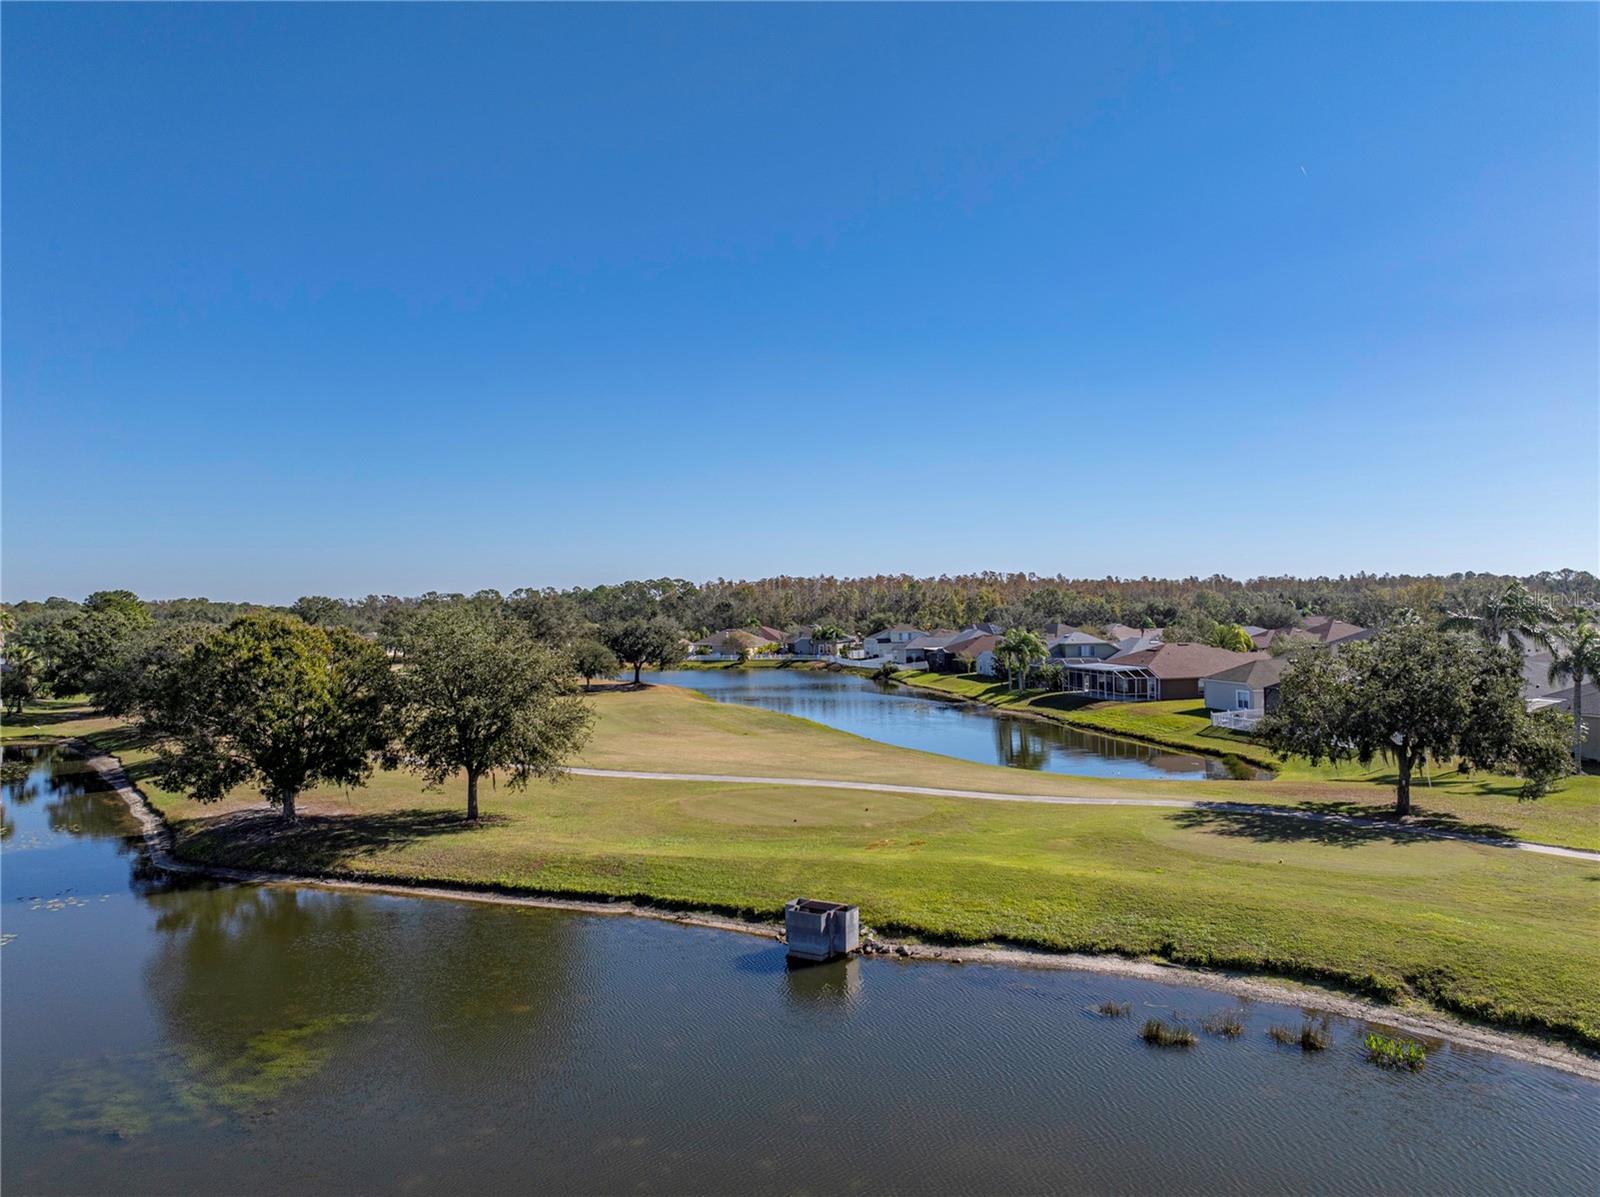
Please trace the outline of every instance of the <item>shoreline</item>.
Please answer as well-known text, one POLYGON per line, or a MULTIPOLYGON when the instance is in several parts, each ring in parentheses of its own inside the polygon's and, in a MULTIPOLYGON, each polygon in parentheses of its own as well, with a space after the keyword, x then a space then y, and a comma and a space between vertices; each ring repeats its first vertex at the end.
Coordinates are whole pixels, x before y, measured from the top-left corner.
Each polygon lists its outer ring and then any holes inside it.
POLYGON ((1247 780, 1272 781, 1279 770, 1272 765, 1260 762, 1252 756, 1233 751, 1199 747, 1126 730, 1109 731, 1095 724, 1072 719, 1070 710, 1056 713, 1028 706, 1012 706, 974 696, 957 694, 928 685, 903 679, 896 675, 890 683, 905 688, 920 696, 983 707, 1017 717, 1033 719, 1110 739, 1121 739, 1145 746, 1221 762, 1235 759, 1255 772, 1267 775, 1247 780))
MULTIPOLYGON (((894 957, 913 961, 1069 970, 1202 988, 1245 999, 1302 1006, 1488 1052, 1600 1082, 1600 1058, 1547 1037, 1473 1024, 1436 1010, 1410 1011, 1354 997, 1313 984, 1244 973, 1209 970, 1107 954, 1055 953, 1036 949, 982 945, 949 947, 875 938, 894 957)), ((396 880, 360 880, 218 866, 184 860, 173 851, 171 832, 163 818, 128 776, 120 760, 75 737, 64 742, 124 802, 137 824, 150 862, 163 871, 245 884, 276 885, 573 911, 580 913, 644 918, 783 941, 777 925, 702 912, 672 910, 626 901, 568 898, 396 880)))

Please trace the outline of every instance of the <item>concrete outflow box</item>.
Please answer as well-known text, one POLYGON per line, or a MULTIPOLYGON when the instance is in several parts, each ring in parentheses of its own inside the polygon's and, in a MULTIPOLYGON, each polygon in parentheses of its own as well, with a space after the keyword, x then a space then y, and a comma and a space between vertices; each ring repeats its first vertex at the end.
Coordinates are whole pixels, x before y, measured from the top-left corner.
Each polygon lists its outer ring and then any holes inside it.
POLYGON ((797 898, 787 903, 785 909, 786 938, 789 956, 812 961, 823 961, 858 950, 860 943, 859 907, 836 903, 797 898))

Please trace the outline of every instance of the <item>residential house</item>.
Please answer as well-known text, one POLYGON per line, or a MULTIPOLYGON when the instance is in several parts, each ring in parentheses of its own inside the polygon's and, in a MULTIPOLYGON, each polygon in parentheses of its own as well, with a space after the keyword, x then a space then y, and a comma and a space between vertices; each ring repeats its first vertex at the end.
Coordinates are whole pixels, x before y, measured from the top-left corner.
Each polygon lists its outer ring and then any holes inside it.
MULTIPOLYGON (((1548 679, 1552 657, 1548 650, 1524 654, 1522 666, 1524 698, 1530 711, 1554 706, 1572 715, 1576 689, 1570 681, 1553 683, 1548 679)), ((1585 727, 1582 755, 1585 761, 1600 761, 1600 689, 1592 682, 1586 681, 1582 689, 1583 722, 1585 727)))
POLYGON ((958 669, 962 662, 970 663, 975 661, 977 651, 971 646, 985 638, 997 639, 996 633, 987 631, 983 625, 966 628, 942 645, 927 648, 925 655, 928 669, 939 671, 952 671, 958 669))
POLYGON ((1284 629, 1246 629, 1258 649, 1268 649, 1275 643, 1288 639, 1327 647, 1370 638, 1375 634, 1373 630, 1328 616, 1305 616, 1298 626, 1284 629))
POLYGON ((1246 711, 1263 712, 1276 706, 1281 679, 1289 667, 1289 658, 1265 656, 1253 659, 1202 678, 1202 688, 1205 707, 1217 711, 1246 711))
POLYGON ((882 629, 868 636, 864 644, 868 657, 896 661, 902 660, 896 653, 903 652, 904 646, 913 640, 929 635, 925 630, 902 624, 882 629))
POLYGON ((784 638, 782 634, 766 628, 725 628, 691 644, 691 654, 696 657, 711 657, 717 659, 732 659, 746 653, 761 651, 772 651, 780 647, 784 638))
POLYGON ((1109 640, 1116 642, 1132 639, 1144 639, 1149 638, 1160 639, 1162 628, 1137 628, 1121 623, 1113 623, 1106 626, 1106 635, 1109 640))
POLYGON ((973 661, 973 671, 981 676, 990 677, 997 676, 1001 671, 998 667, 994 651, 1002 638, 989 632, 966 642, 962 651, 963 658, 973 661))
POLYGON ((1050 658, 1054 661, 1094 657, 1104 659, 1116 654, 1118 646, 1108 641, 1081 631, 1074 630, 1048 641, 1047 647, 1050 658))
POLYGON ((941 629, 907 642, 896 650, 895 659, 900 663, 911 665, 926 665, 928 661, 928 653, 942 648, 950 641, 957 637, 958 633, 951 629, 941 629))
MULTIPOLYGON (((1600 687, 1586 681, 1582 689, 1582 701, 1584 732, 1581 754, 1585 762, 1600 762, 1600 687)), ((1569 685, 1562 689, 1553 691, 1544 698, 1529 703, 1529 710, 1536 710, 1543 706, 1553 705, 1572 715, 1575 688, 1569 685)))
POLYGON ((783 651, 791 655, 808 657, 815 656, 837 656, 848 646, 859 642, 859 638, 848 635, 835 639, 818 639, 815 626, 805 626, 783 637, 783 651))
POLYGON ((1162 644, 1122 653, 1103 659, 1063 660, 1063 688, 1096 698, 1120 701, 1144 701, 1202 698, 1201 680, 1251 660, 1266 657, 1265 653, 1240 653, 1201 644, 1184 643, 1162 644))
POLYGON ((1116 641, 1115 647, 1117 651, 1112 655, 1123 655, 1155 648, 1160 646, 1164 643, 1162 635, 1158 630, 1141 635, 1122 638, 1116 641))
POLYGON ((1080 630, 1076 626, 1057 621, 1045 624, 1040 635, 1047 642, 1072 634, 1080 630))

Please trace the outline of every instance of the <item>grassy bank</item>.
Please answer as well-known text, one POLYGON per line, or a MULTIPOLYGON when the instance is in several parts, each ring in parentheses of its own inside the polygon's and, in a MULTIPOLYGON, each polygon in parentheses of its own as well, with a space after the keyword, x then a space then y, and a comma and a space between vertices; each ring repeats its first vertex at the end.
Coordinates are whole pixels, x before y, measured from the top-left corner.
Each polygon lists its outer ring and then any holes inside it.
POLYGON ((1243 734, 1212 727, 1202 705, 1192 700, 1143 703, 1092 702, 1076 695, 1041 690, 1013 691, 1004 682, 972 675, 955 675, 921 671, 897 674, 896 681, 909 686, 1049 718, 1071 725, 1210 756, 1233 756, 1259 768, 1276 769, 1280 764, 1276 757, 1243 734))
MULTIPOLYGON (((1275 772, 1270 783, 1255 782, 1239 795, 1247 800, 1271 802, 1333 803, 1353 813, 1383 813, 1397 780, 1393 768, 1380 760, 1368 769, 1354 763, 1313 765, 1302 757, 1284 761, 1243 734, 1212 726, 1205 706, 1193 699, 1140 703, 1086 702, 1076 696, 1040 691, 1014 692, 1001 682, 975 676, 916 672, 899 674, 897 681, 922 689, 1048 718, 1076 727, 1193 753, 1237 759, 1275 772)), ((1513 836, 1540 838, 1521 829, 1529 820, 1557 838, 1547 841, 1577 847, 1600 848, 1600 774, 1589 772, 1563 780, 1550 795, 1535 802, 1518 802, 1521 780, 1510 776, 1426 767, 1414 783, 1431 811, 1484 826, 1501 825, 1513 836)))
MULTIPOLYGON (((147 751, 124 729, 58 708, 7 734, 84 735, 122 758, 173 828, 180 853, 208 862, 360 877, 441 882, 578 896, 613 897, 774 918, 787 898, 803 893, 858 901, 868 922, 884 931, 950 942, 999 941, 1051 949, 1113 952, 1312 979, 1395 1000, 1422 1000, 1504 1025, 1536 1027, 1600 1047, 1600 945, 1591 931, 1600 917, 1594 865, 1394 833, 1201 810, 1070 808, 776 786, 575 778, 520 794, 489 791, 484 826, 467 828, 459 783, 430 793, 409 773, 380 774, 363 790, 317 792, 301 798, 308 817, 287 831, 247 792, 205 807, 153 785, 147 751)), ((597 729, 587 761, 598 766, 893 780, 1000 790, 1081 791, 1080 781, 970 765, 878 745, 777 714, 715 703, 668 687, 597 693, 597 729)), ((1091 783, 1106 792, 1129 791, 1128 783, 1091 783)))
MULTIPOLYGON (((983 765, 887 745, 776 712, 712 701, 694 691, 650 685, 642 690, 601 689, 592 696, 602 717, 580 763, 598 768, 871 781, 990 792, 1101 798, 1138 797, 1205 799, 1294 807, 1382 818, 1392 809, 1392 772, 1351 767, 1343 771, 1292 764, 1270 782, 1177 782, 1076 777, 983 765)), ((1516 801, 1517 780, 1451 773, 1435 774, 1415 787, 1413 823, 1486 835, 1600 850, 1600 777, 1567 778, 1558 791, 1535 802, 1516 801)), ((65 736, 117 730, 117 721, 90 718, 80 702, 59 700, 34 706, 21 719, 5 721, 3 736, 65 736)))

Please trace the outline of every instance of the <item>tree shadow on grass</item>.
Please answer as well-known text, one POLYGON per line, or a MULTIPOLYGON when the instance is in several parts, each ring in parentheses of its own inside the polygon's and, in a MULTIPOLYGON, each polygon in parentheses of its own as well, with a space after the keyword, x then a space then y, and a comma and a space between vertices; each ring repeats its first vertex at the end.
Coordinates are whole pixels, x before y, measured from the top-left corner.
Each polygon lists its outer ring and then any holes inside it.
POLYGON ((119 756, 131 750, 152 748, 151 744, 132 725, 112 728, 96 734, 92 738, 92 743, 98 751, 119 756))
POLYGON ((47 699, 31 704, 31 709, 18 714, 12 714, 8 711, 3 717, 7 728, 27 728, 57 724, 68 720, 94 718, 98 713, 81 699, 47 699))
POLYGON ((1467 822, 1444 812, 1419 812, 1401 821, 1390 806, 1347 802, 1322 802, 1281 808, 1281 814, 1267 808, 1247 808, 1222 802, 1174 812, 1169 818, 1182 828, 1254 840, 1261 843, 1316 843, 1335 847, 1354 848, 1376 843, 1409 844, 1439 842, 1427 831, 1508 841, 1513 837, 1510 829, 1498 824, 1467 822))
POLYGON ((1083 694, 1070 692, 1064 693, 1052 692, 1041 694, 1032 698, 1029 704, 1035 708, 1049 710, 1072 711, 1088 705, 1094 700, 1083 694))
POLYGON ((436 835, 469 834, 504 820, 496 816, 483 817, 476 828, 458 811, 412 809, 374 814, 304 815, 290 823, 274 810, 251 810, 186 821, 178 828, 178 852, 185 857, 230 867, 313 873, 335 873, 348 870, 352 864, 436 835))

